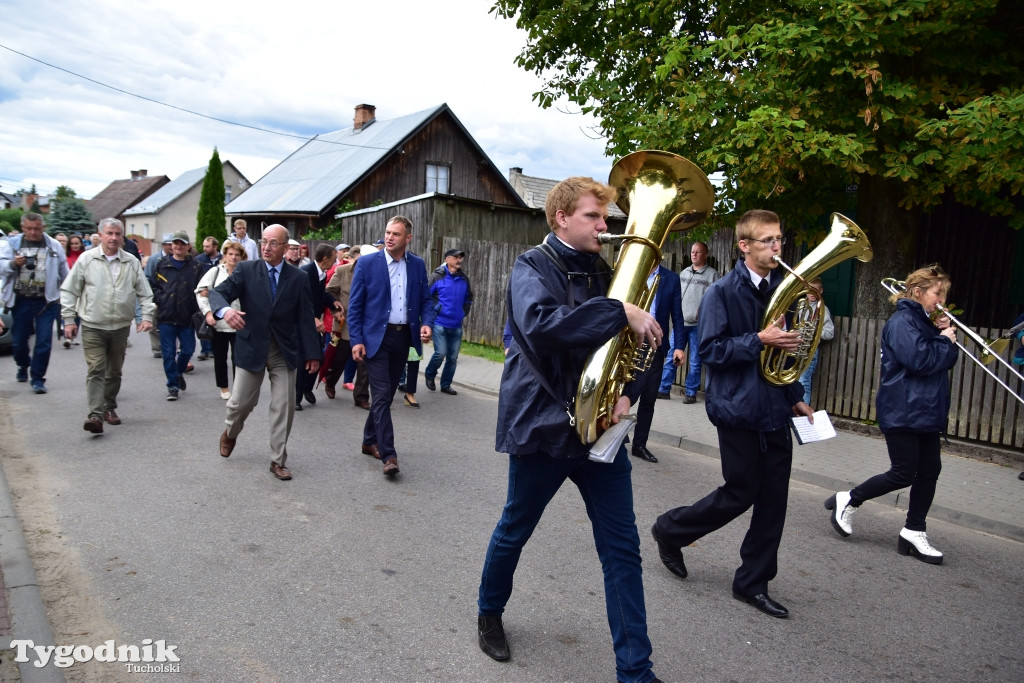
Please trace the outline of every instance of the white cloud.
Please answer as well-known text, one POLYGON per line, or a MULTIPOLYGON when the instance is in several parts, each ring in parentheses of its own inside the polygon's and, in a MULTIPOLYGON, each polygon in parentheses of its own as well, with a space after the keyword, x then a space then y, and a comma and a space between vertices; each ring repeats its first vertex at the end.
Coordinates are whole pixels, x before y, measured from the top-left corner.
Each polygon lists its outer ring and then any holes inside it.
MULTIPOLYGON (((158 3, 97 0, 87 4, 48 0, 8 1, 0 44, 118 88, 219 118, 306 136, 350 127, 355 104, 375 104, 379 119, 391 118, 447 103, 504 174, 510 166, 522 166, 527 174, 556 178, 579 173, 605 179, 612 163, 603 156, 603 141, 591 139, 593 119, 538 108, 530 98, 541 82, 512 63, 526 39, 513 23, 487 14, 488 3, 477 0, 346 2, 299 0, 275 6, 192 0, 158 3)), ((0 92, 5 120, 0 132, 0 186, 8 192, 35 182, 44 192, 66 183, 86 198, 137 168, 173 177, 206 164, 214 146, 254 182, 302 142, 212 121, 116 92, 0 49, 0 92)))

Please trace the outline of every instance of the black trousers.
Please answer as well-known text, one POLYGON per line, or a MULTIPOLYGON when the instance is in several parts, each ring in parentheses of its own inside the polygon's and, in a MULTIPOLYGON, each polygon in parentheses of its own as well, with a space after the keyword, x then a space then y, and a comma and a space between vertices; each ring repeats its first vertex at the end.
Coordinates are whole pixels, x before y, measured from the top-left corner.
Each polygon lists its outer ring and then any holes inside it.
POLYGON ((851 504, 857 506, 866 501, 905 487, 910 486, 906 528, 912 531, 926 531, 926 517, 935 494, 937 480, 941 470, 940 447, 940 435, 936 433, 891 432, 885 435, 891 467, 888 471, 870 478, 851 491, 851 504))
MULTIPOLYGON (((333 390, 342 378, 346 364, 352 358, 350 339, 341 339, 338 343, 336 353, 329 368, 325 374, 325 384, 333 390)), ((355 402, 370 399, 368 378, 364 363, 360 362, 357 366, 355 377, 353 398, 355 402)))
POLYGON ((394 444, 394 432, 391 413, 391 404, 400 381, 401 373, 407 362, 410 344, 410 334, 407 326, 401 330, 394 329, 389 325, 379 348, 374 356, 366 358, 364 362, 369 378, 371 398, 371 408, 364 427, 363 444, 376 444, 383 462, 397 456, 394 444))
POLYGON ((661 377, 666 355, 660 348, 656 353, 649 368, 640 377, 641 392, 638 401, 636 414, 637 420, 633 434, 632 447, 646 447, 652 423, 657 395, 660 389, 661 377))
POLYGON ((684 547, 720 528, 753 507, 751 522, 740 549, 742 563, 734 575, 733 591, 745 597, 767 592, 767 583, 777 575, 777 555, 785 522, 792 457, 792 440, 788 429, 766 432, 718 428, 724 484, 704 498, 691 505, 669 510, 657 519, 655 527, 658 536, 673 545, 684 547))

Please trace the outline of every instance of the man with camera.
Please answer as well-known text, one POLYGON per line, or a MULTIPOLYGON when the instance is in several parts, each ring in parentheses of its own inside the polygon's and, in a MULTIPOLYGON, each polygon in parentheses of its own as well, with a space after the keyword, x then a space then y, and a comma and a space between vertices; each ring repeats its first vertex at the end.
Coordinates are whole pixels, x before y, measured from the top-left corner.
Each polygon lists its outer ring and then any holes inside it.
POLYGON ((45 377, 51 352, 54 324, 60 313, 60 285, 68 273, 65 251, 59 242, 45 234, 42 216, 36 213, 25 213, 21 219, 21 234, 12 236, 5 242, 0 241, 0 302, 12 313, 12 332, 14 347, 14 359, 18 367, 16 378, 18 382, 30 382, 35 394, 46 394, 45 377), (29 339, 35 333, 34 349, 29 353, 29 339))

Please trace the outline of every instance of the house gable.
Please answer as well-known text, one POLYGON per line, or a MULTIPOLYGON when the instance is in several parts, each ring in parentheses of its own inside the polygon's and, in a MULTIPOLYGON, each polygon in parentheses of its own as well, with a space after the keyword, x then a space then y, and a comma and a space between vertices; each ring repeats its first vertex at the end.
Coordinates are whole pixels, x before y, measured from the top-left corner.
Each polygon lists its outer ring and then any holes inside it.
POLYGON ((145 170, 131 172, 131 179, 116 180, 86 203, 97 222, 108 217, 123 218, 123 213, 171 181, 167 175, 148 177, 145 170))

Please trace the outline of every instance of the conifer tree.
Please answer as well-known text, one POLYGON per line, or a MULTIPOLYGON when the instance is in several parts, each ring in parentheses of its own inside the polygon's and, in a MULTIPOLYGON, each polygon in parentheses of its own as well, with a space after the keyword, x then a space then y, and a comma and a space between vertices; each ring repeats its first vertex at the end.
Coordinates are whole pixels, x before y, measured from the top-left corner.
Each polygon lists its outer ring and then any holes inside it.
POLYGON ((224 189, 223 166, 215 147, 205 176, 201 193, 197 218, 196 239, 195 247, 198 252, 202 252, 202 246, 206 237, 214 237, 217 241, 218 245, 223 243, 227 236, 224 202, 225 193, 224 189))

